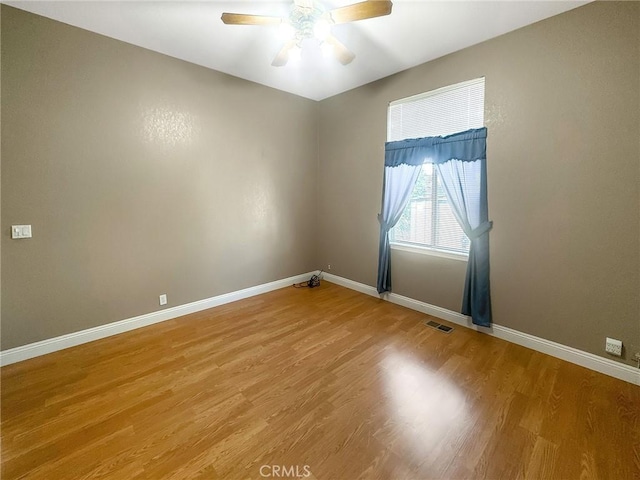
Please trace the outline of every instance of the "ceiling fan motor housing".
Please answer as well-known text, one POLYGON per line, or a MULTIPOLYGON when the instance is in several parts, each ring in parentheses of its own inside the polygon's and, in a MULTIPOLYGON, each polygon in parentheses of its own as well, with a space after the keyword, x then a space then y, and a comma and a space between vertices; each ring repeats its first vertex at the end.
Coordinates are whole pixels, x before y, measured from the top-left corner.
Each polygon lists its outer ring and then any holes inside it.
POLYGON ((316 36, 315 28, 318 23, 325 15, 325 11, 323 7, 314 1, 311 7, 293 4, 291 10, 289 18, 289 23, 295 30, 295 39, 298 44, 306 39, 313 38, 316 36))

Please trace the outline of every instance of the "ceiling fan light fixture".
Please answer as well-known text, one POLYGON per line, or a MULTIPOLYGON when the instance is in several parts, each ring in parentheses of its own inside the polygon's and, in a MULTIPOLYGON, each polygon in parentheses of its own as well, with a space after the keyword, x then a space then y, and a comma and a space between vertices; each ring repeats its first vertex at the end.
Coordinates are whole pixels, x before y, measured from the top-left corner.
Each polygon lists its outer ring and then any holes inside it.
POLYGON ((291 63, 295 63, 300 62, 301 58, 302 50, 298 45, 292 47, 289 51, 289 53, 288 58, 291 63))
POLYGON ((334 55, 334 46, 327 42, 323 42, 320 47, 321 48, 322 56, 325 58, 332 58, 334 55))
POLYGON ((288 41, 294 38, 296 34, 295 28, 287 21, 283 20, 279 25, 277 34, 280 40, 284 42, 288 41))
POLYGON ((322 42, 331 34, 331 24, 326 19, 320 18, 315 22, 314 29, 314 34, 315 38, 322 42))

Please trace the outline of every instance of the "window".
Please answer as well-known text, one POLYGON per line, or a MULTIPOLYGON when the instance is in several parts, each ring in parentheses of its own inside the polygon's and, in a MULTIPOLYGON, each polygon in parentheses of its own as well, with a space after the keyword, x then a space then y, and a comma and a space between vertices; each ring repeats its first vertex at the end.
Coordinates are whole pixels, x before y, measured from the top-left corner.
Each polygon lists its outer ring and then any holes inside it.
MULTIPOLYGON (((396 101, 390 104, 388 114, 388 141, 435 136, 444 136, 474 128, 484 127, 484 77, 396 101)), ((468 255, 470 242, 456 220, 434 165, 426 162, 422 167, 411 197, 399 221, 390 233, 391 244, 395 246, 415 247, 457 255, 468 255)))

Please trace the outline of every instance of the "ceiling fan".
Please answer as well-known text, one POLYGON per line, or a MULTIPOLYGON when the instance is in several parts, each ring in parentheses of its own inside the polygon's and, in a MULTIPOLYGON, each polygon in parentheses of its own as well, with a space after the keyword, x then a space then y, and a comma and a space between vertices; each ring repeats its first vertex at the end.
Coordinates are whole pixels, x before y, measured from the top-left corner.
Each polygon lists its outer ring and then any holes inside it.
POLYGON ((295 55, 299 55, 304 41, 308 39, 317 38, 323 50, 334 55, 343 65, 347 65, 355 58, 354 54, 331 33, 331 25, 342 24, 381 16, 390 15, 392 8, 392 2, 384 0, 368 0, 330 10, 326 10, 321 3, 315 0, 294 0, 288 17, 267 16, 236 13, 223 13, 221 18, 224 23, 230 25, 249 25, 278 26, 286 39, 283 46, 272 62, 273 66, 284 66, 295 55))

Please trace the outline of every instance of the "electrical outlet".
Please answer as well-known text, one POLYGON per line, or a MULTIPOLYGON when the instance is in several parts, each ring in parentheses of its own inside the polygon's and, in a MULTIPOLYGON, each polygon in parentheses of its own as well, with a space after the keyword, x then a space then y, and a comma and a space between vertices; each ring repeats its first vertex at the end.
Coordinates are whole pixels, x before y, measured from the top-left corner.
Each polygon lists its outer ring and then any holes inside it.
POLYGON ((330 272, 331 268, 331 266, 329 263, 328 265, 328 269, 330 272))
POLYGON ((159 297, 159 302, 161 306, 166 305, 167 303, 167 295, 165 294, 161 294, 159 297))
POLYGON ((606 342, 605 351, 610 354, 616 356, 622 356, 622 341, 618 340, 607 337, 606 342))

